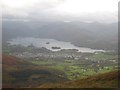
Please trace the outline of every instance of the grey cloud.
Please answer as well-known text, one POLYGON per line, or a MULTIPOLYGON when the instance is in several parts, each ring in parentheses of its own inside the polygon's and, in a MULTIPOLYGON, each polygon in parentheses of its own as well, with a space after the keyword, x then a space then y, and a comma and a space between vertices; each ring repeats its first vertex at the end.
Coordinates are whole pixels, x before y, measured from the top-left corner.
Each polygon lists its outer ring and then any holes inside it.
POLYGON ((117 12, 112 13, 108 12, 94 13, 88 13, 81 15, 74 15, 76 16, 67 14, 61 12, 61 13, 56 12, 55 9, 58 5, 62 4, 67 0, 40 0, 39 2, 30 7, 22 8, 11 8, 3 5, 3 19, 10 20, 35 20, 48 21, 46 20, 51 21, 75 21, 73 20, 77 21, 77 20, 86 22, 97 21, 102 23, 103 22, 109 23, 110 22, 116 22, 117 20, 117 12))

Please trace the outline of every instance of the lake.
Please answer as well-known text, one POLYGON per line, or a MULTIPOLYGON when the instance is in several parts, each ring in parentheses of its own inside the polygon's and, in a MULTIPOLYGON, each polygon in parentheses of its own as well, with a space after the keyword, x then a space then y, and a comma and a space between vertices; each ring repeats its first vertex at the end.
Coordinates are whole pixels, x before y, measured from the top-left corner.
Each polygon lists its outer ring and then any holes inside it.
POLYGON ((56 39, 49 39, 41 38, 27 37, 26 38, 18 37, 19 38, 15 38, 8 41, 9 44, 10 42, 10 45, 20 45, 18 44, 25 46, 26 47, 32 44, 33 46, 34 44, 34 46, 39 48, 44 47, 52 51, 59 51, 63 49, 77 49, 79 53, 80 52, 86 52, 90 53, 99 52, 106 52, 103 50, 98 50, 84 47, 80 47, 76 46, 69 42, 54 40, 56 39), (53 47, 61 47, 59 48, 53 49, 53 47))

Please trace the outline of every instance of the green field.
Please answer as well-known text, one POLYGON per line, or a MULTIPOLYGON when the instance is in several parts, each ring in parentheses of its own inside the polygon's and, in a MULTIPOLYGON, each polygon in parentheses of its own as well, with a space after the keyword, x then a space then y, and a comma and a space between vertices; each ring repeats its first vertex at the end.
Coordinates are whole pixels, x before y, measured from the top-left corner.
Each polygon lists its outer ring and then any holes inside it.
POLYGON ((97 53, 99 54, 95 54, 89 57, 90 59, 97 60, 117 60, 118 59, 118 55, 115 55, 111 53, 97 53))
MULTIPOLYGON (((67 76, 68 79, 73 80, 80 79, 85 77, 94 75, 96 74, 108 72, 113 70, 117 68, 114 68, 118 66, 112 65, 105 65, 92 67, 89 63, 89 65, 84 65, 82 66, 77 64, 82 62, 78 60, 79 61, 73 60, 60 60, 62 61, 58 60, 60 61, 52 60, 31 60, 29 61, 33 63, 33 64, 45 66, 49 68, 54 68, 52 69, 60 70, 64 71, 67 76)), ((116 56, 105 54, 99 53, 101 54, 95 54, 91 56, 90 57, 90 58, 94 58, 95 60, 100 59, 98 60, 102 59, 107 60, 112 59, 116 59, 117 56, 116 56)))
POLYGON ((118 56, 116 52, 106 52, 88 53, 82 53, 76 52, 73 50, 64 50, 56 52, 53 52, 48 50, 44 48, 26 47, 19 45, 15 46, 11 46, 7 45, 8 46, 3 46, 3 53, 11 54, 15 53, 19 54, 18 53, 21 55, 22 54, 27 58, 19 57, 19 58, 23 59, 35 65, 42 66, 53 69, 58 70, 60 70, 64 72, 69 80, 74 80, 79 79, 90 76, 101 73, 103 73, 111 71, 117 69, 118 61, 118 56), (33 56, 39 53, 42 53, 42 55, 53 55, 57 56, 58 55, 58 57, 52 58, 54 57, 41 57, 37 56, 37 60, 36 57, 28 57, 22 53, 25 53, 23 52, 32 53, 33 53, 33 56), (72 56, 72 58, 60 57, 59 56, 60 54, 65 55, 72 56), (76 59, 75 59, 76 57, 75 56, 80 56, 80 58, 76 59), (73 53, 74 54, 74 58, 73 55, 73 53))

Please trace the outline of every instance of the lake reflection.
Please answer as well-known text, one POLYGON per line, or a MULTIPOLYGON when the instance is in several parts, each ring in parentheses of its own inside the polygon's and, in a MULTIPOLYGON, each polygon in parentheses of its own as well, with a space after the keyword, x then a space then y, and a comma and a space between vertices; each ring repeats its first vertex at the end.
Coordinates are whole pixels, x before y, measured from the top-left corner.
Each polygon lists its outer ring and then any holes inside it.
POLYGON ((80 52, 88 52, 93 53, 98 51, 103 52, 105 51, 103 50, 98 50, 82 47, 78 47, 70 43, 71 42, 59 41, 54 39, 50 39, 38 38, 29 37, 25 38, 16 38, 9 41, 7 42, 10 43, 12 45, 18 45, 18 44, 22 45, 26 47, 32 44, 33 45, 36 47, 40 47, 38 48, 44 47, 50 50, 55 51, 60 51, 62 49, 77 49, 79 53, 80 52), (58 47, 58 49, 53 49, 53 47, 58 47))

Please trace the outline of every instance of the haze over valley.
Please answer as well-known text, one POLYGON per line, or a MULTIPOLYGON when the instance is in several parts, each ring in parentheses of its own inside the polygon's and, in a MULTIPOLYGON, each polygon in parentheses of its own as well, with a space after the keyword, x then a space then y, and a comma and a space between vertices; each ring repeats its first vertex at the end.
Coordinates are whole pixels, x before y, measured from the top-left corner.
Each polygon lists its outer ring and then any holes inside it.
POLYGON ((21 87, 30 88, 116 88, 118 84, 117 76, 119 76, 118 67, 119 69, 118 62, 118 38, 117 5, 117 0, 90 0, 92 1, 86 0, 11 0, 11 2, 8 0, 3 0, 2 3, 3 12, 2 23, 2 54, 3 58, 2 62, 3 72, 2 74, 3 78, 3 88, 23 88, 21 87))

